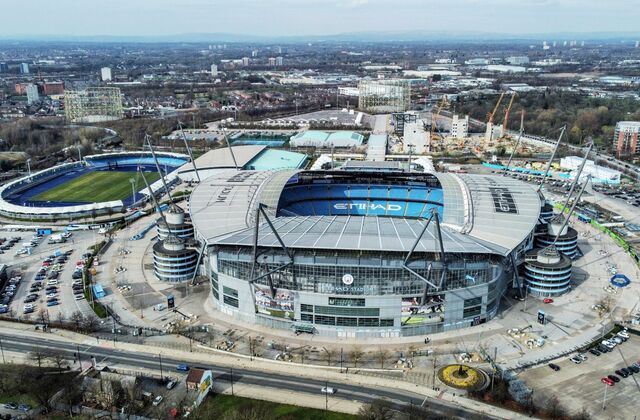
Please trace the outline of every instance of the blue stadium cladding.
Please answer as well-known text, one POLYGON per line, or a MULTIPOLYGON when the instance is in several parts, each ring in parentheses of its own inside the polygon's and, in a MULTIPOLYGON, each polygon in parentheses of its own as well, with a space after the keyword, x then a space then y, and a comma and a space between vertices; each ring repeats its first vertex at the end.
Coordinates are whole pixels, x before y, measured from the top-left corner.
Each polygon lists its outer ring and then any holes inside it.
POLYGON ((417 183, 408 185, 385 184, 339 183, 328 183, 318 182, 310 184, 297 184, 296 180, 291 180, 285 187, 280 198, 278 209, 278 216, 314 216, 318 215, 331 216, 374 216, 416 218, 428 218, 431 214, 431 209, 436 207, 441 219, 443 214, 443 193, 441 188, 436 188, 417 183))

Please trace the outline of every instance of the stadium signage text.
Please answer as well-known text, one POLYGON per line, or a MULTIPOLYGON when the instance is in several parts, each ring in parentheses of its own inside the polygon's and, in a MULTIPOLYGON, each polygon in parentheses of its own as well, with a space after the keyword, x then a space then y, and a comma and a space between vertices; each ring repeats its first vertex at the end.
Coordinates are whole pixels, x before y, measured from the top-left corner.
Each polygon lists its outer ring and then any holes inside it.
POLYGON ((512 195, 507 188, 499 187, 489 187, 489 190, 492 196, 494 203, 494 207, 496 212, 505 213, 512 213, 517 214, 518 212, 512 195))
POLYGON ((334 209, 339 210, 372 210, 395 211, 399 211, 403 208, 401 205, 393 204, 386 204, 388 205, 369 203, 337 203, 333 205, 334 209))

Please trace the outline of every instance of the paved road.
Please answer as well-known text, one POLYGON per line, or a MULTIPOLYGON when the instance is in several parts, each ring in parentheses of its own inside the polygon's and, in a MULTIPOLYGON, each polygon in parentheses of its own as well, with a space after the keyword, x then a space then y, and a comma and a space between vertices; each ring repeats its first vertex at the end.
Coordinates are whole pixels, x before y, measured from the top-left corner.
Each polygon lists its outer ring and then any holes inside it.
MULTIPOLYGON (((159 370, 159 360, 156 356, 142 353, 104 347, 71 344, 45 338, 27 337, 17 334, 2 332, 0 336, 4 351, 9 351, 27 353, 37 347, 60 350, 66 352, 71 360, 79 347, 82 360, 86 362, 92 357, 96 358, 99 362, 130 366, 140 369, 159 370)), ((247 369, 233 369, 233 382, 318 395, 321 387, 325 386, 325 381, 247 369)), ((415 393, 387 388, 370 388, 357 385, 328 383, 338 389, 338 396, 366 403, 378 398, 385 398, 392 402, 397 410, 401 410, 410 404, 422 404, 425 396, 415 393)), ((439 400, 427 400, 424 405, 432 414, 439 414, 451 419, 484 419, 488 418, 486 414, 481 415, 459 407, 453 407, 439 400)), ((232 374, 228 368, 210 365, 203 363, 202 367, 212 370, 215 380, 229 382, 232 374)), ((169 357, 163 357, 162 362, 165 374, 173 373, 176 365, 187 361, 169 357)))

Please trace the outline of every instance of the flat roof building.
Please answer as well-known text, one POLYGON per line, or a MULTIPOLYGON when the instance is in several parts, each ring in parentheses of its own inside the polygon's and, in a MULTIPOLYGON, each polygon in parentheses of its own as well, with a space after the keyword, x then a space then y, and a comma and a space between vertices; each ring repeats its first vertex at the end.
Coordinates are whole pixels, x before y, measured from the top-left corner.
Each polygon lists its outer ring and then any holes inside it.
POLYGON ((361 146, 364 139, 363 135, 353 131, 344 131, 328 132, 313 130, 310 130, 301 132, 290 138, 290 143, 291 147, 295 147, 338 148, 348 148, 361 146))
POLYGON ((616 155, 618 158, 631 156, 640 154, 640 143, 638 139, 640 131, 640 122, 636 121, 621 121, 617 123, 614 133, 613 144, 616 151, 616 155))

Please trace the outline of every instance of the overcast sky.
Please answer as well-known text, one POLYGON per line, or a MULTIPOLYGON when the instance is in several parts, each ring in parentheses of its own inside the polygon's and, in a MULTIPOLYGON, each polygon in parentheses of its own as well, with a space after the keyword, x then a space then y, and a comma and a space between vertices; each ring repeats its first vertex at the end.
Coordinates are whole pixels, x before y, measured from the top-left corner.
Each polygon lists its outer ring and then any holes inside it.
POLYGON ((471 31, 516 34, 528 33, 573 32, 637 31, 640 19, 639 0, 362 0, 0 0, 0 9, 4 17, 0 26, 0 36, 33 35, 166 35, 188 33, 215 33, 219 32, 276 36, 281 35, 322 35, 366 31, 402 31, 415 30, 452 32, 471 31))

